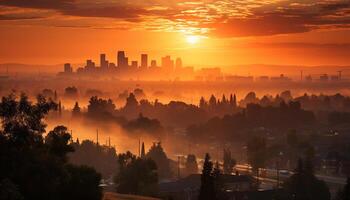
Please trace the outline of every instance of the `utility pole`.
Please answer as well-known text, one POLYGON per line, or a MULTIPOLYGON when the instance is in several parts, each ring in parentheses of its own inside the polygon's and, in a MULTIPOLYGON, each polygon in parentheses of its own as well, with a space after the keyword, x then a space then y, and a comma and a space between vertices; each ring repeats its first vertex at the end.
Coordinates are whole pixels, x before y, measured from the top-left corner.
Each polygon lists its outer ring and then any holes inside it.
POLYGON ((138 143, 139 157, 141 157, 141 148, 140 150, 141 146, 140 148, 141 142, 139 137, 138 143))
POLYGON ((72 137, 70 139, 72 143, 73 141, 73 131, 71 130, 70 136, 72 137))
POLYGON ((339 75, 338 76, 340 81, 342 77, 342 71, 341 70, 339 71, 338 72, 339 75))
POLYGON ((96 143, 98 146, 99 142, 99 136, 98 129, 96 129, 96 143))
POLYGON ((279 189, 280 178, 279 171, 279 161, 277 160, 276 164, 277 178, 277 189, 279 189))
POLYGON ((180 179, 180 155, 178 155, 178 179, 180 179))
POLYGON ((301 69, 300 74, 301 82, 303 79, 303 69, 302 71, 301 69))

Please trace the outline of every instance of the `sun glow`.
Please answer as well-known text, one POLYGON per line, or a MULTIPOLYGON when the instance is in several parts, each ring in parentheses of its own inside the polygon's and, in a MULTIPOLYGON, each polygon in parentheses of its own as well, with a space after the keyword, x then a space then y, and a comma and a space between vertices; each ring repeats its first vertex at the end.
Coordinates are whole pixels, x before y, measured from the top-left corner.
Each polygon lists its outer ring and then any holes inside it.
POLYGON ((190 44, 195 44, 199 42, 199 36, 194 35, 190 35, 186 37, 186 41, 190 44))

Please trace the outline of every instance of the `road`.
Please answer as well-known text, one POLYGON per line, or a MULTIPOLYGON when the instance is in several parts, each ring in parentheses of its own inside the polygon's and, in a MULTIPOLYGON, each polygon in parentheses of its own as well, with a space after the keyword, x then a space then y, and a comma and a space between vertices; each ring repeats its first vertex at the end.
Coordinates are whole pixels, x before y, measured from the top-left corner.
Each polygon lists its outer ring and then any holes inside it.
MULTIPOLYGON (((319 179, 324 181, 329 184, 334 184, 344 186, 346 183, 346 178, 344 177, 338 177, 316 174, 316 177, 319 179)), ((264 178, 267 180, 265 181, 273 182, 277 183, 277 170, 275 169, 261 169, 261 170, 266 172, 266 176, 264 178)), ((293 174, 293 172, 285 170, 280 170, 279 176, 280 174, 280 180, 282 181, 289 177, 293 174)), ((247 165, 236 165, 236 167, 238 170, 239 171, 244 171, 246 172, 250 170, 251 168, 247 165)))

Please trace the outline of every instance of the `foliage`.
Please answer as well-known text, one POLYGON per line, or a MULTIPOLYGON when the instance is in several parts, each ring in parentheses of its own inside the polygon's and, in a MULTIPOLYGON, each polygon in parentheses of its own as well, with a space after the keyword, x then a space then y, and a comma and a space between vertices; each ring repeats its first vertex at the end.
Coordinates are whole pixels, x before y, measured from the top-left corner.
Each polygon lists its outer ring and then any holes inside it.
POLYGON ((100 179, 98 174, 93 170, 87 171, 77 168, 75 175, 70 169, 72 168, 66 162, 66 157, 67 153, 73 151, 71 144, 69 144, 70 136, 65 127, 59 126, 48 133, 44 140, 43 135, 46 125, 43 121, 44 117, 50 110, 54 109, 58 106, 51 101, 47 101, 44 97, 38 96, 36 104, 31 103, 23 93, 18 100, 15 95, 12 94, 2 98, 0 105, 0 117, 1 121, 0 138, 0 179, 1 189, 0 195, 4 195, 13 199, 22 199, 22 197, 27 200, 45 199, 49 200, 70 199, 74 192, 78 200, 85 193, 87 188, 90 192, 95 192, 99 194, 89 199, 100 199, 102 195, 98 186, 100 179), (87 183, 85 184, 76 185, 73 192, 68 192, 64 186, 72 184, 70 177, 74 177, 77 182, 87 183), (96 176, 96 179, 87 182, 83 181, 89 176, 96 176))
POLYGON ((258 169, 264 167, 267 159, 267 152, 266 139, 263 137, 256 136, 254 137, 248 141, 247 146, 247 152, 248 162, 256 172, 258 169))
POLYGON ((347 182, 342 191, 341 189, 337 194, 335 200, 350 200, 350 177, 348 177, 347 180, 347 182))
POLYGON ((190 175, 191 174, 197 174, 198 172, 198 166, 196 156, 193 154, 189 154, 187 157, 185 166, 186 174, 190 175))
POLYGON ((106 118, 111 117, 114 112, 116 107, 112 100, 110 99, 107 100, 96 97, 98 96, 94 96, 90 98, 88 107, 88 111, 87 113, 89 117, 95 118, 97 119, 102 117, 106 118))
POLYGON ((284 189, 289 196, 289 199, 300 200, 311 200, 315 199, 322 200, 330 200, 330 193, 328 188, 324 181, 317 179, 313 173, 313 167, 311 162, 307 160, 305 162, 300 159, 297 168, 292 176, 285 181, 284 185, 284 189))
POLYGON ((149 159, 145 159, 137 158, 129 152, 119 155, 119 161, 120 169, 119 173, 115 176, 114 180, 117 185, 116 191, 119 193, 130 194, 134 194, 148 196, 157 196, 157 182, 158 184, 157 168, 156 164, 153 160, 149 159))
POLYGON ((101 145, 97 144, 92 141, 88 140, 84 140, 80 143, 76 143, 78 142, 73 143, 74 148, 76 152, 69 154, 69 161, 74 164, 80 165, 84 165, 92 167, 97 171, 102 174, 105 179, 111 178, 109 177, 114 176, 118 168, 118 157, 116 151, 114 147, 101 145))
POLYGON ((156 163, 157 167, 158 174, 161 179, 165 178, 169 178, 173 175, 172 174, 170 167, 170 163, 168 158, 162 146, 161 147, 161 143, 153 143, 153 144, 148 152, 147 151, 146 157, 152 160, 156 163))
POLYGON ((223 157, 223 172, 226 174, 231 174, 233 172, 233 168, 236 164, 236 160, 231 157, 231 151, 228 149, 224 149, 223 154, 224 152, 223 157))
POLYGON ((215 188, 215 184, 214 180, 215 178, 213 172, 213 164, 210 160, 210 157, 208 153, 207 153, 205 157, 205 161, 204 161, 202 173, 201 178, 201 182, 200 191, 198 199, 201 200, 214 200, 216 199, 215 188))

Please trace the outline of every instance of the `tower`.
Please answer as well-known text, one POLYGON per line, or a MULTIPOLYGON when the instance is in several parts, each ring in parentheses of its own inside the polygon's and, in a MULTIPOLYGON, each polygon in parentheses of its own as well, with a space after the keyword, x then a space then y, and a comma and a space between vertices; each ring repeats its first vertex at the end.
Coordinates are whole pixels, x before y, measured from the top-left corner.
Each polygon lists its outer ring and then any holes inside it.
POLYGON ((122 68, 127 66, 127 62, 128 63, 126 56, 125 58, 125 52, 123 51, 118 51, 117 56, 117 66, 122 68))
POLYGON ((106 54, 100 54, 100 66, 103 70, 104 69, 108 68, 108 63, 106 59, 106 54))
POLYGON ((146 54, 141 54, 141 67, 142 69, 146 69, 148 66, 148 55, 146 54))
POLYGON ((181 58, 176 58, 175 67, 178 69, 182 68, 182 62, 181 58))

